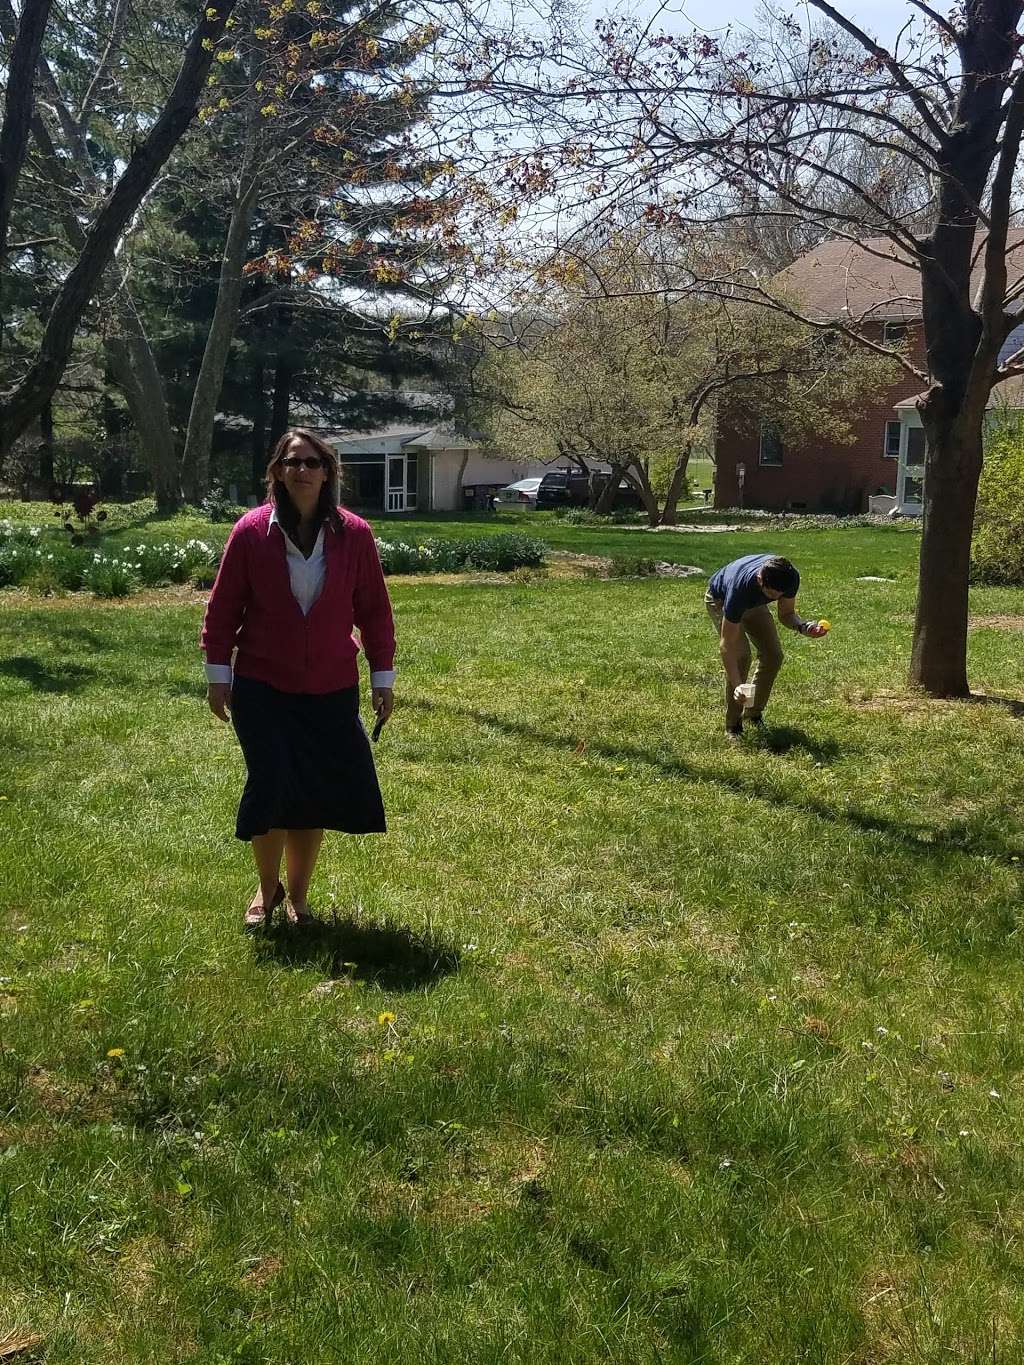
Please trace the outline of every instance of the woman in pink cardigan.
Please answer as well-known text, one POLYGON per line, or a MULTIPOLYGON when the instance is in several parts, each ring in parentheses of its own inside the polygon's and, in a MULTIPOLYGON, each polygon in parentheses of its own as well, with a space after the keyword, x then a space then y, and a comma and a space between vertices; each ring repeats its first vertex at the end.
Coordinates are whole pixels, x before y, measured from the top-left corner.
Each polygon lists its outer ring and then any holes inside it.
POLYGON ((352 633, 356 627, 371 670, 372 704, 380 727, 393 710, 394 633, 391 606, 371 529, 365 521, 337 505, 339 470, 334 450, 313 433, 297 427, 284 434, 273 451, 267 471, 268 501, 238 520, 228 539, 202 627, 210 709, 223 721, 232 720, 249 773, 237 815, 236 837, 251 841, 261 885, 244 915, 247 930, 271 925, 274 910, 283 903, 286 921, 299 926, 315 923, 306 897, 325 828, 357 834, 386 831, 385 816, 370 745, 359 717, 358 648, 352 633), (282 854, 286 863, 287 893, 280 879, 282 854))

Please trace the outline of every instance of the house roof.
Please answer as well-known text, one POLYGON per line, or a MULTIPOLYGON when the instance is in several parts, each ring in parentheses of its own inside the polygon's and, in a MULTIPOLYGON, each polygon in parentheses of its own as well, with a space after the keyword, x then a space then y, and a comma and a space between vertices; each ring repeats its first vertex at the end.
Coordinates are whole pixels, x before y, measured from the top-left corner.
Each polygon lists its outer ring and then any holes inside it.
MULTIPOLYGON (((1015 375, 1001 381, 992 387, 986 406, 987 410, 1004 408, 1015 409, 1024 409, 1024 375, 1015 375)), ((894 406, 897 412, 914 409, 925 396, 924 392, 910 395, 898 401, 894 406)))
MULTIPOLYGON (((921 287, 918 267, 885 236, 854 243, 844 239, 825 241, 804 255, 776 277, 775 283, 799 298, 805 312, 820 319, 912 320, 921 317, 921 287)), ((1008 237, 1009 286, 1024 278, 1024 227, 1010 227, 1008 237)), ((976 287, 981 275, 980 257, 972 287, 976 287)))
POLYGON ((471 449, 479 449, 479 440, 474 438, 474 434, 461 431, 451 423, 437 425, 404 442, 404 445, 426 450, 471 449))
POLYGON ((340 455, 396 454, 405 448, 432 451, 478 449, 480 444, 473 434, 461 431, 451 423, 431 426, 394 424, 368 430, 321 430, 320 434, 337 448, 340 455))

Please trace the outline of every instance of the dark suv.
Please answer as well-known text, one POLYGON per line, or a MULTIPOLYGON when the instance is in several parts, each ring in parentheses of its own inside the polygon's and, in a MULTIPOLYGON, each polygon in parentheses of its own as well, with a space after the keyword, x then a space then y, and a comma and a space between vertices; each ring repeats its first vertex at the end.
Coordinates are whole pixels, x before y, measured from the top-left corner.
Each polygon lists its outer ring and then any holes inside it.
POLYGON ((585 506, 589 499, 590 490, 588 477, 581 473, 559 470, 546 472, 543 476, 537 491, 537 509, 563 506, 585 506))
MULTIPOLYGON (((588 505, 591 495, 591 477, 578 471, 556 470, 547 473, 543 476, 537 491, 537 506, 539 510, 560 507, 583 507, 588 505)), ((619 508, 637 508, 642 504, 635 490, 623 480, 619 486, 614 505, 619 508)), ((600 495, 609 476, 602 473, 593 474, 594 494, 595 498, 600 495)))

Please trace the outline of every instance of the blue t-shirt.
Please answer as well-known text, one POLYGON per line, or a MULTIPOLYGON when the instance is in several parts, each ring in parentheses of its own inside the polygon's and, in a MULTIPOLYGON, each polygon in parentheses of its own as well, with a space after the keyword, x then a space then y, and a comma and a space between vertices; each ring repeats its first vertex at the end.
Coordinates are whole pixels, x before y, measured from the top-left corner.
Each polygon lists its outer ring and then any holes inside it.
MULTIPOLYGON (((709 591, 716 600, 722 602, 724 619, 738 624, 743 614, 752 608, 766 605, 769 600, 762 591, 757 581, 757 575, 764 564, 776 556, 769 554, 753 554, 734 560, 717 571, 709 581, 709 591)), ((796 587, 789 595, 795 596, 796 587)), ((800 585, 798 574, 796 588, 800 585)))

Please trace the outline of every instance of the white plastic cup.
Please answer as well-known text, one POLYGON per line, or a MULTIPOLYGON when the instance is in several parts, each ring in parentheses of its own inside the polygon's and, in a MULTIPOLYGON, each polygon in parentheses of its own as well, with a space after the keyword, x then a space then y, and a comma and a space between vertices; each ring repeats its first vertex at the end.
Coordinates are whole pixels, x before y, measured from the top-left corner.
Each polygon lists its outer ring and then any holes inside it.
POLYGON ((755 690, 753 683, 744 683, 737 686, 734 691, 734 700, 738 702, 742 702, 745 709, 749 708, 753 702, 755 690))

